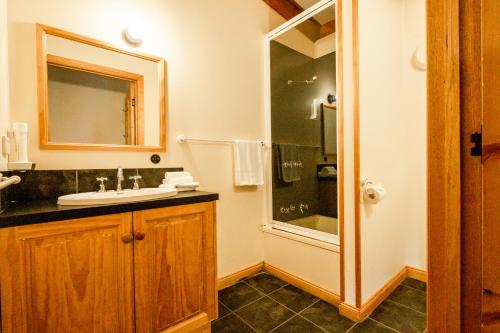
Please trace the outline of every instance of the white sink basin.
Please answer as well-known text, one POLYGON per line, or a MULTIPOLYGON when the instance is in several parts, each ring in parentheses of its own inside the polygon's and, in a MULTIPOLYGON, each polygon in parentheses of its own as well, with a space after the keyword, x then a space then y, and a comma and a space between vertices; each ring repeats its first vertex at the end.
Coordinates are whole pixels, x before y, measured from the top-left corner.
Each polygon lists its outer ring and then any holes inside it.
POLYGON ((58 198, 58 205, 95 205, 106 204, 123 203, 157 199, 165 198, 177 195, 177 190, 170 188, 144 188, 137 190, 126 190, 119 192, 114 191, 100 192, 89 192, 65 195, 58 198))

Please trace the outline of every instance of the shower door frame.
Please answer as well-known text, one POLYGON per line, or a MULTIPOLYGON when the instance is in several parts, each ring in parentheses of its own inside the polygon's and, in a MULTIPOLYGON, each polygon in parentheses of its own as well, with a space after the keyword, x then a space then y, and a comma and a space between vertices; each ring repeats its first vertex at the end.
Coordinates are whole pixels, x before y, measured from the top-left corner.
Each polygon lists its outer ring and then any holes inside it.
POLYGON ((330 237, 331 241, 327 240, 323 237, 316 237, 315 232, 306 232, 287 223, 273 220, 273 213, 272 176, 272 146, 271 123, 271 103, 270 44, 273 39, 283 34, 327 8, 334 5, 338 6, 339 0, 322 0, 317 3, 286 22, 269 33, 264 38, 264 58, 265 62, 264 85, 264 107, 265 143, 268 148, 267 152, 266 179, 266 206, 267 212, 264 227, 281 226, 280 230, 316 240, 333 244, 340 247, 340 256, 342 257, 344 210, 343 204, 344 200, 343 176, 344 172, 343 159, 343 122, 342 93, 343 89, 342 82, 342 45, 341 28, 341 14, 336 7, 336 15, 335 19, 336 27, 336 63, 337 115, 337 174, 338 183, 337 185, 338 197, 337 203, 338 207, 338 234, 330 237))

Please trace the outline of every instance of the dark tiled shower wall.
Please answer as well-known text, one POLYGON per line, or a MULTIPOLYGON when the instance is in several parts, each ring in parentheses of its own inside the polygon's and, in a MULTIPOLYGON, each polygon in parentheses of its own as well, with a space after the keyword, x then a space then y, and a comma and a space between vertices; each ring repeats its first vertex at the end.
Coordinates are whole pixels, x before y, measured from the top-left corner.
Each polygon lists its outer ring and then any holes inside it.
MULTIPOLYGON (((56 198, 62 195, 85 192, 97 191, 100 183, 96 181, 96 177, 107 177, 108 179, 105 184, 107 190, 116 189, 117 183, 117 169, 84 169, 82 170, 34 170, 19 172, 9 172, 8 175, 19 175, 22 179, 20 184, 10 186, 7 190, 0 193, 0 196, 7 196, 7 201, 15 201, 19 202, 23 201, 46 200, 56 198)), ((133 180, 129 180, 129 176, 138 175, 143 176, 139 183, 141 188, 146 187, 158 187, 162 182, 165 172, 183 171, 183 168, 141 168, 137 169, 123 169, 124 179, 121 186, 125 189, 133 186, 133 180)))
MULTIPOLYGON (((277 150, 273 147, 273 219, 284 222, 316 214, 323 214, 334 215, 332 203, 336 206, 336 193, 336 186, 322 186, 327 183, 319 184, 317 176, 317 165, 325 163, 326 156, 322 155, 321 143, 322 139, 321 118, 320 114, 314 119, 310 119, 309 114, 310 106, 314 99, 321 103, 327 103, 327 94, 335 94, 336 90, 335 74, 336 54, 332 53, 316 59, 311 58, 277 42, 271 42, 271 108, 272 142, 275 144, 286 143, 299 145, 299 158, 303 165, 301 180, 296 182, 288 183, 284 182, 277 178, 279 164, 277 150), (309 79, 314 76, 318 76, 313 85, 297 84, 289 85, 287 80, 302 80, 309 79), (298 210, 300 203, 307 204, 310 209, 302 211, 298 210), (289 209, 292 205, 296 208, 282 214, 281 207, 289 209)), ((336 163, 335 159, 331 158, 329 163, 336 163)))
POLYGON ((280 166, 279 159, 279 155, 277 147, 273 147, 272 151, 273 165, 273 185, 272 189, 273 195, 273 219, 279 221, 285 222, 312 215, 318 214, 319 210, 318 199, 318 189, 316 169, 314 168, 317 152, 313 149, 299 149, 299 158, 305 167, 302 169, 300 181, 286 183, 279 179, 278 175, 279 173, 278 169, 280 166), (283 214, 280 210, 281 207, 290 208, 290 205, 294 205, 295 209, 283 214), (309 208, 302 211, 299 208, 300 203, 307 204, 309 208))

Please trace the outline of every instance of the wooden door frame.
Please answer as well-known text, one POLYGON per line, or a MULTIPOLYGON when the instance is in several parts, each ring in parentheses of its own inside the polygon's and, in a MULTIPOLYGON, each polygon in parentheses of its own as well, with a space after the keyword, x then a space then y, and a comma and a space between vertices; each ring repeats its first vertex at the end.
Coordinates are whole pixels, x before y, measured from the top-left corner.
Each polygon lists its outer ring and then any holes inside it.
POLYGON ((466 332, 481 332, 482 296, 482 228, 482 172, 481 157, 471 156, 470 151, 471 146, 469 134, 481 131, 482 121, 482 81, 481 18, 482 2, 475 0, 461 0, 459 11, 467 15, 460 15, 460 61, 461 129, 462 133, 461 150, 462 201, 461 214, 461 256, 461 331, 466 332))
POLYGON ((452 0, 427 0, 427 49, 428 55, 427 78, 428 156, 427 160, 428 170, 428 289, 427 310, 428 332, 460 332, 461 304, 461 204, 460 123, 460 83, 459 66, 460 62, 459 41, 460 32, 459 17, 459 2, 452 0))

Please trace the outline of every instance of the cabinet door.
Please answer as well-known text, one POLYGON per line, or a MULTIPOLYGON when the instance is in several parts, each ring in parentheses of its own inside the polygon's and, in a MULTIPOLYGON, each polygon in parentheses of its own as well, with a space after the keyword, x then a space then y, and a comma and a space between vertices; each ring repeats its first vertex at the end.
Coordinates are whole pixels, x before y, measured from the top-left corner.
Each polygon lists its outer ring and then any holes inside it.
POLYGON ((132 238, 132 213, 128 213, 8 228, 0 230, 0 272, 3 333, 22 333, 101 332, 132 333, 134 329, 133 311, 132 238))
POLYGON ((136 332, 141 333, 164 332, 189 332, 206 324, 216 316, 215 257, 214 202, 188 205, 134 212, 134 232, 135 236, 134 247, 135 298, 136 310, 136 332))

